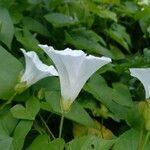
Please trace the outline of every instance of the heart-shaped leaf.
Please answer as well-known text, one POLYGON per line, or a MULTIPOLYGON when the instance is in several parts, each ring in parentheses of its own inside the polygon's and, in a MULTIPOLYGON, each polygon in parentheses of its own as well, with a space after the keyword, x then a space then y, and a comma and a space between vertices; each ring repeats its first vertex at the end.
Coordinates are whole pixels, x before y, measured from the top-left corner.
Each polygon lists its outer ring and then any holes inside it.
POLYGON ((36 115, 40 109, 40 104, 38 100, 34 97, 31 97, 26 103, 26 107, 25 107, 20 104, 18 104, 11 108, 11 111, 14 117, 17 118, 21 119, 34 120, 36 115))

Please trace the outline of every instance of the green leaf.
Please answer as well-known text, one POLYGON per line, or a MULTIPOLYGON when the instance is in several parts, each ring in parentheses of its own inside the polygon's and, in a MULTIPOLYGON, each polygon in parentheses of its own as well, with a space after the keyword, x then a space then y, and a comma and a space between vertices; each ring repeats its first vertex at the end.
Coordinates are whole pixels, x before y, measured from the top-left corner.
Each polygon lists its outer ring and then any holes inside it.
POLYGON ((84 35, 86 37, 92 38, 90 39, 95 42, 99 42, 104 46, 106 46, 106 43, 102 37, 95 32, 91 30, 84 30, 84 27, 83 29, 79 30, 81 29, 77 30, 84 35))
POLYGON ((44 36, 48 36, 49 38, 50 34, 46 27, 36 20, 29 17, 24 17, 23 19, 23 23, 25 27, 29 30, 36 32, 44 36))
POLYGON ((57 91, 61 88, 60 87, 59 79, 55 77, 47 77, 49 78, 45 78, 39 81, 34 85, 32 86, 38 89, 42 88, 41 87, 45 89, 46 90, 52 91, 50 90, 55 91, 53 90, 57 91))
POLYGON ((11 137, 0 137, 0 149, 3 150, 10 150, 11 149, 11 145, 13 140, 11 137))
POLYGON ((131 96, 131 95, 127 86, 121 83, 113 83, 113 84, 112 99, 117 103, 124 106, 131 107, 133 106, 133 102, 131 96))
POLYGON ((3 137, 5 137, 3 138, 10 137, 8 136, 12 134, 14 129, 17 125, 18 124, 18 120, 15 118, 13 118, 12 114, 8 111, 6 111, 0 115, 0 135, 1 139, 3 137))
POLYGON ((113 149, 114 150, 136 150, 138 146, 139 136, 140 138, 139 132, 135 130, 131 129, 132 130, 129 130, 125 132, 120 136, 113 149))
POLYGON ((129 126, 130 126, 136 130, 141 131, 143 128, 144 130, 145 125, 144 127, 145 123, 144 119, 142 115, 139 111, 138 105, 136 105, 130 109, 129 110, 127 114, 127 116, 126 120, 129 126))
POLYGON ((90 10, 92 11, 92 12, 102 18, 106 19, 110 19, 116 22, 117 22, 117 17, 116 13, 111 11, 106 8, 100 7, 101 6, 97 7, 97 9, 90 10))
POLYGON ((2 0, 4 1, 0 1, 0 7, 4 8, 8 8, 12 5, 13 1, 7 0, 2 0))
POLYGON ((112 3, 110 4, 120 4, 120 0, 93 0, 96 2, 100 2, 106 4, 106 3, 108 4, 112 3))
POLYGON ((105 8, 100 5, 97 5, 89 1, 89 8, 90 12, 94 13, 93 14, 105 19, 109 19, 114 21, 117 22, 117 17, 116 13, 109 10, 109 8, 105 8))
MULTIPOLYGON (((90 53, 95 53, 107 56, 112 58, 112 53, 108 49, 104 47, 99 43, 97 42, 101 41, 102 43, 102 39, 101 39, 94 35, 97 35, 90 32, 92 31, 85 30, 83 29, 79 29, 74 32, 70 33, 66 32, 66 42, 73 45, 74 46, 79 49, 83 49, 89 52, 90 53)), ((104 42, 103 43, 104 45, 104 42)))
POLYGON ((150 6, 148 6, 144 8, 143 11, 139 11, 135 16, 136 19, 139 20, 139 23, 143 33, 146 34, 147 32, 147 30, 150 25, 150 14, 149 16, 150 12, 150 6))
POLYGON ((118 117, 118 119, 120 118, 125 119, 126 117, 126 115, 128 108, 124 107, 123 106, 116 103, 112 100, 112 89, 109 87, 108 86, 105 81, 100 75, 96 74, 92 76, 92 77, 89 81, 84 87, 84 90, 90 93, 99 101, 103 104, 113 113, 118 117))
POLYGON ((14 88, 16 84, 21 70, 23 69, 21 63, 13 56, 9 53, 3 48, 0 45, 0 98, 3 99, 7 99, 11 97, 14 93, 14 88))
MULTIPOLYGON (((143 150, 149 150, 150 146, 150 137, 149 137, 145 146, 145 149, 143 150)), ((145 134, 144 139, 146 135, 147 134, 145 134)))
POLYGON ((113 55, 113 59, 118 60, 124 59, 125 57, 125 56, 121 50, 115 46, 111 45, 110 44, 110 49, 113 55))
POLYGON ((52 141, 51 142, 48 135, 40 135, 36 137, 32 143, 28 148, 27 150, 64 150, 65 144, 64 140, 62 139, 56 139, 52 141))
POLYGON ((30 130, 32 126, 33 122, 31 121, 25 120, 21 120, 18 124, 16 128, 15 129, 14 133, 13 134, 13 146, 14 150, 21 150, 23 148, 24 142, 26 136, 30 130))
POLYGON ((18 10, 18 6, 16 4, 16 6, 12 8, 9 10, 10 14, 11 17, 14 25, 17 24, 19 24, 21 21, 23 17, 22 11, 23 11, 20 7, 20 10, 18 10), (17 12, 16 10, 17 8, 17 12))
POLYGON ((12 135, 14 130, 18 123, 18 120, 12 117, 12 114, 8 111, 7 110, 2 113, 1 111, 0 118, 0 149, 3 150, 3 149, 10 150, 12 146, 13 138, 9 135, 12 135))
MULTIPOLYGON (((72 106, 71 110, 67 113, 64 113, 63 115, 67 118, 76 122, 84 125, 90 127, 94 127, 95 129, 95 123, 89 115, 83 108, 80 104, 75 101, 72 105, 72 106)), ((51 91, 53 92, 46 92, 45 96, 47 103, 47 105, 51 105, 43 108, 48 108, 47 111, 51 111, 59 115, 61 115, 62 113, 61 114, 60 103, 60 97, 61 99, 59 92, 55 92, 51 91)))
POLYGON ((57 150, 64 150, 65 144, 65 143, 64 139, 58 139, 60 138, 53 140, 50 144, 50 149, 57 150))
POLYGON ((74 16, 79 19, 80 24, 83 24, 87 26, 87 27, 91 27, 93 23, 94 19, 94 18, 89 9, 89 0, 77 1, 72 0, 67 4, 69 4, 67 9, 69 10, 69 15, 74 16))
POLYGON ((40 4, 41 0, 28 0, 28 4, 29 3, 33 5, 35 5, 40 4))
POLYGON ((70 142, 68 144, 66 148, 66 150, 99 150, 97 149, 106 150, 111 149, 112 146, 115 142, 115 140, 106 140, 93 136, 83 136, 85 137, 76 138, 70 142))
POLYGON ((116 22, 117 22, 117 17, 116 13, 111 11, 107 9, 103 9, 102 7, 99 7, 99 11, 98 15, 102 18, 106 18, 105 19, 107 18, 112 20, 116 22))
POLYGON ((131 40, 129 35, 126 31, 125 27, 118 24, 113 24, 110 29, 109 28, 106 32, 108 35, 109 36, 115 41, 121 45, 124 49, 130 53, 130 49, 129 48, 131 45, 131 40))
POLYGON ((77 24, 78 22, 78 20, 70 16, 65 15, 60 13, 50 13, 44 16, 47 21, 51 23, 52 23, 53 26, 57 28, 60 27, 68 26, 77 24))
POLYGON ((1 26, 0 37, 0 41, 2 41, 9 49, 11 48, 11 44, 14 34, 14 29, 12 21, 9 14, 8 10, 3 8, 0 8, 0 18, 1 26))
POLYGON ((45 7, 48 9, 52 10, 59 6, 60 5, 62 5, 64 1, 65 0, 53 0, 51 1, 43 0, 44 4, 45 2, 45 7))
POLYGON ((17 29, 16 27, 15 36, 17 40, 18 41, 26 48, 24 49, 32 50, 37 52, 41 51, 41 50, 38 45, 40 43, 38 41, 32 33, 31 35, 31 32, 27 29, 26 28, 22 29, 17 29))
POLYGON ((38 136, 34 139, 32 143, 28 148, 27 150, 39 150, 37 149, 41 150, 39 149, 48 150, 49 150, 49 145, 51 141, 50 140, 49 136, 47 135, 40 135, 38 136))
MULTIPOLYGON (((1 112, 0 119, 0 149, 2 150, 6 149, 7 150, 18 150, 22 149, 24 142, 25 138, 27 134, 31 128, 32 124, 32 121, 28 121, 24 120, 19 121, 18 119, 13 118, 13 117, 9 110, 5 110, 4 112, 1 112)), ((9 109, 8 107, 7 109, 9 109)))
POLYGON ((34 120, 37 113, 39 112, 40 108, 40 104, 38 100, 34 97, 30 97, 27 101, 26 103, 26 107, 25 107, 20 104, 18 104, 11 108, 11 112, 15 118, 23 119, 34 120))

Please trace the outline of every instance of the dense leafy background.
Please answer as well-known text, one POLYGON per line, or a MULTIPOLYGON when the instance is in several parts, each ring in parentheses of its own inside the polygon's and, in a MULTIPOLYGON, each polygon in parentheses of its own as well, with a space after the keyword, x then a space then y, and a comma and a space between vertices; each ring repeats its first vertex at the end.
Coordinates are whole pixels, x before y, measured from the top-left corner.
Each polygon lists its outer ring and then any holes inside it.
MULTIPOLYGON (((130 76, 129 72, 129 68, 136 67, 150 67, 150 6, 146 5, 139 5, 138 1, 104 0, 10 0, 0 0, 0 95, 0 102, 2 106, 14 93, 14 88, 18 81, 19 76, 24 67, 24 58, 19 48, 24 48, 28 51, 36 51, 44 63, 52 64, 45 54, 37 45, 38 43, 51 45, 58 49, 63 49, 67 47, 74 49, 81 49, 87 53, 97 56, 103 55, 112 58, 113 62, 96 72, 85 85, 78 98, 73 105, 71 111, 65 115, 62 139, 58 139, 59 125, 61 112, 59 104, 60 94, 59 80, 55 77, 51 77, 41 80, 23 93, 19 95, 15 96, 12 103, 3 108, 0 107, 0 150, 19 150, 23 149, 34 150, 62 150, 66 147, 66 150, 99 150, 97 149, 106 150, 110 149, 117 150, 136 150, 142 142, 147 132, 145 128, 148 118, 145 121, 140 111, 143 107, 139 109, 139 102, 145 99, 143 86, 138 80, 130 76), (55 139, 51 136, 51 131, 57 139, 55 139)), ((145 150, 149 150, 150 138, 145 146, 145 150)))

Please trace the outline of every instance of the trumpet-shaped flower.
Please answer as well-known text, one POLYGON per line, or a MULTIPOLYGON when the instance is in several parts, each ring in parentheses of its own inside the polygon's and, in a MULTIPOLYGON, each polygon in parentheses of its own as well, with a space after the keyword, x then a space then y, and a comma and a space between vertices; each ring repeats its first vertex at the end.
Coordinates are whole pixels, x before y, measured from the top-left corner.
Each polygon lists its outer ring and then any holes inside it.
POLYGON ((138 78, 140 80, 144 87, 146 95, 146 99, 149 98, 150 98, 150 68, 130 68, 131 76, 138 78))
POLYGON ((42 63, 39 58, 37 54, 33 51, 27 52, 23 49, 20 50, 23 52, 25 59, 25 61, 26 65, 25 70, 20 80, 20 85, 22 84, 25 89, 32 85, 43 78, 50 76, 58 76, 58 72, 56 70, 53 66, 49 66, 42 63))
POLYGON ((95 72, 101 67, 110 62, 111 62, 111 59, 106 57, 95 57, 91 55, 87 56, 83 51, 79 50, 72 50, 68 48, 67 48, 64 50, 60 51, 56 50, 52 47, 50 47, 46 45, 39 45, 47 54, 53 61, 58 71, 60 80, 61 90, 61 97, 62 95, 61 102, 61 107, 63 111, 67 111, 69 110, 71 105, 78 95, 85 83, 94 72, 95 72))

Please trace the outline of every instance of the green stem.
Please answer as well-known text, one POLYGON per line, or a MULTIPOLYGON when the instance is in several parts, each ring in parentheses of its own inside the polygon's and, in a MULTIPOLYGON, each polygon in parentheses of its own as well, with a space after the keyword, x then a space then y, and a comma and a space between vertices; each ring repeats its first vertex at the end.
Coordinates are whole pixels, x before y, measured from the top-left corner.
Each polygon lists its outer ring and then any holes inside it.
POLYGON ((44 120, 42 116, 39 114, 39 116, 44 125, 52 138, 55 139, 55 136, 54 135, 47 125, 47 124, 44 120))
POLYGON ((59 137, 60 139, 62 135, 62 131, 64 119, 64 115, 62 114, 60 123, 59 130, 59 137))
POLYGON ((150 135, 150 132, 148 131, 145 137, 141 150, 144 150, 146 144, 150 135))
POLYGON ((15 92, 5 103, 0 106, 0 110, 4 109, 4 107, 5 107, 12 102, 12 101, 17 94, 17 92, 15 92))

